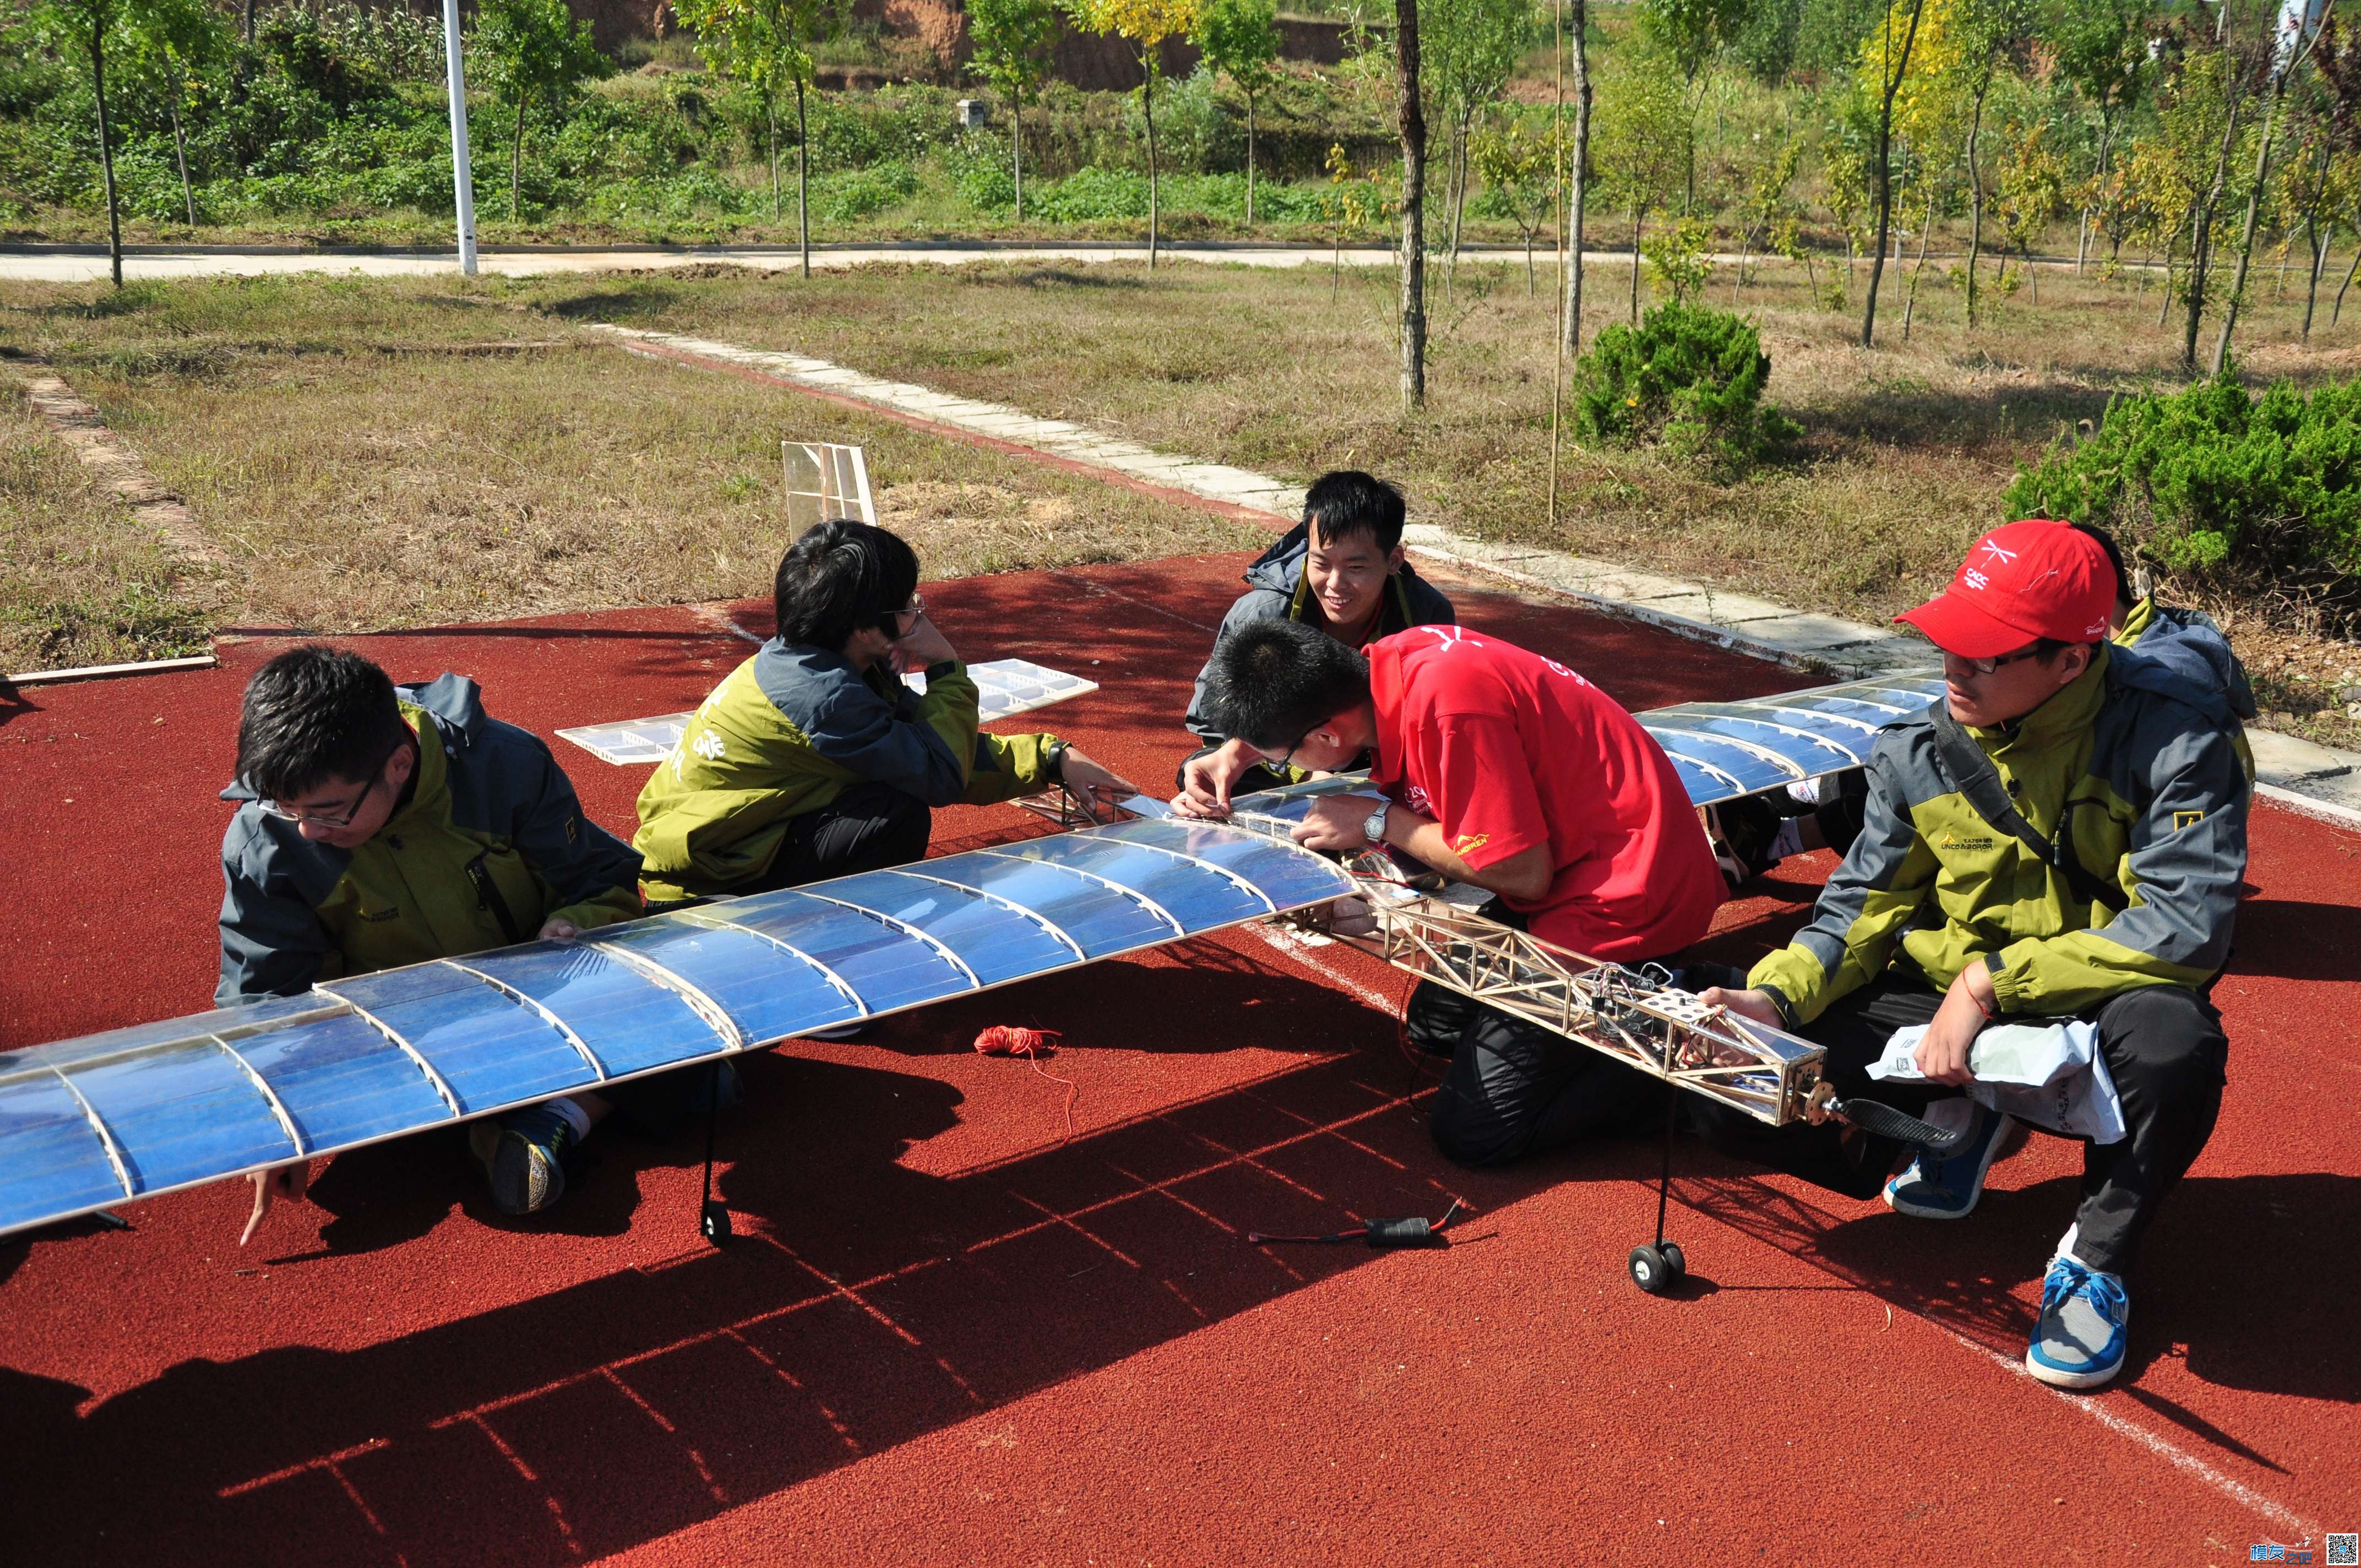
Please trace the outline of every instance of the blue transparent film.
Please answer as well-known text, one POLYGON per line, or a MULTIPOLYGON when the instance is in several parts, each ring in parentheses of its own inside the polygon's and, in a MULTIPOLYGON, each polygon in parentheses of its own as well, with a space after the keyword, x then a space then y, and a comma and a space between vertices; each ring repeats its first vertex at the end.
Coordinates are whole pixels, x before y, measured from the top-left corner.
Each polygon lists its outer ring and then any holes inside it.
POLYGON ((708 927, 675 916, 613 927, 597 933, 597 940, 632 951, 699 988, 728 1014, 750 1044, 774 1041, 857 1017, 859 1009, 810 962, 745 931, 708 927))
POLYGON ((425 1126, 453 1116, 416 1061, 357 1015, 348 1014, 231 1039, 226 1042, 277 1093, 310 1148, 341 1146, 425 1126))
MULTIPOLYGON (((1824 716, 1830 738, 1839 738, 1850 731, 1848 726, 1828 721, 1849 718, 1857 724, 1869 726, 1872 730, 1906 717, 1906 713, 1846 697, 1800 692, 1781 699, 1781 720, 1798 723, 1795 715, 1824 716)), ((1861 735, 1859 743, 1868 745, 1870 737, 1861 735)))
POLYGON ((1854 714, 1806 702, 1795 703, 1783 699, 1761 699, 1748 703, 1684 705, 1666 717, 1699 717, 1756 720, 1792 730, 1798 730, 1850 751, 1868 745, 1882 722, 1865 713, 1854 714))
POLYGON ((1782 786, 1808 774, 1726 740, 1681 729, 1659 729, 1652 722, 1645 726, 1651 734, 1675 761, 1684 756, 1730 775, 1743 794, 1782 786))
POLYGON ((1815 777, 1857 764, 1851 752, 1770 719, 1718 718, 1677 711, 1653 721, 1656 734, 1667 729, 1715 736, 1749 745, 1787 762, 1797 778, 1815 777))
POLYGON ((1352 882, 1336 865, 1312 852, 1279 844, 1244 829, 1171 819, 1140 819, 1104 830, 1094 836, 1148 844, 1210 862, 1240 877, 1260 890, 1279 910, 1290 910, 1353 893, 1352 882))
POLYGON ((253 1081, 219 1043, 159 1047, 137 1056, 72 1069, 69 1077, 107 1127, 137 1190, 146 1191, 218 1176, 226 1171, 296 1157, 299 1152, 253 1081))
MULTIPOLYGON (((0 1083, 0 1228, 11 1228, 125 1198, 99 1137, 73 1096, 59 1080, 46 1072, 0 1083)), ((19 1065, 27 1052, 0 1058, 10 1069, 19 1065)))
POLYGON ((1699 806, 1712 805, 1746 792, 1693 761, 1669 750, 1667 754, 1693 804, 1699 806))
POLYGON ((1828 695, 1854 697, 1904 708, 1912 713, 1922 711, 1935 700, 1945 695, 1945 683, 1939 674, 1915 678, 1864 682, 1831 688, 1828 695))
POLYGON ((483 981, 445 965, 431 964, 333 981, 334 993, 348 996, 407 1041, 446 1081, 465 1113, 549 1096, 595 1082, 598 1075, 577 1049, 539 1015, 483 981))
POLYGON ((1265 901, 1217 870, 1145 845, 1088 833, 1038 840, 1008 847, 1004 852, 1077 867, 1152 899, 1191 934, 1222 927, 1269 912, 1265 901))
POLYGON ((472 956, 463 961, 533 999, 570 1027, 611 1075, 634 1072, 727 1049, 729 1044, 676 993, 587 943, 540 942, 472 956))
POLYGON ((172 1042, 193 1043, 206 1039, 217 1029, 248 1026, 335 1005, 309 992, 291 998, 270 997, 200 1014, 158 1021, 36 1047, 0 1057, 0 1068, 9 1070, 34 1065, 63 1068, 91 1058, 172 1042))
POLYGON ((792 889, 737 900, 708 907, 704 915, 752 929, 798 950, 835 972, 859 995, 868 1011, 882 1012, 914 1005, 974 988, 966 975, 922 941, 868 913, 792 889))
POLYGON ((986 985, 1019 979, 1081 961, 1073 950, 1046 929, 1041 921, 967 889, 928 879, 924 863, 906 872, 887 871, 839 879, 827 884, 827 894, 905 922, 940 942, 975 972, 979 982, 986 985))
POLYGON ((1095 959, 1175 938, 1180 934, 1137 898, 1067 869, 1005 853, 979 851, 926 861, 927 873, 994 894, 1001 898, 1036 911, 1066 933, 1088 957, 1095 959))

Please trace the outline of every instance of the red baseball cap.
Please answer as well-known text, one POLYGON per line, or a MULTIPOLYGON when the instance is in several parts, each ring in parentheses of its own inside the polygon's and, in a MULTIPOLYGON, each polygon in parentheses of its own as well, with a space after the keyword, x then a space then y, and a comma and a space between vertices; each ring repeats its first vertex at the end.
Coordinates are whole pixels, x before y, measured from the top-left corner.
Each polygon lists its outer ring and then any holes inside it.
POLYGON ((1919 629, 1942 651, 1964 658, 1990 658, 2015 651, 2037 638, 2072 643, 2103 641, 2117 595, 2115 572, 2098 542, 2065 522, 2037 519, 2013 521, 1985 533, 1971 550, 1947 589, 1934 599, 1896 618, 1919 629))

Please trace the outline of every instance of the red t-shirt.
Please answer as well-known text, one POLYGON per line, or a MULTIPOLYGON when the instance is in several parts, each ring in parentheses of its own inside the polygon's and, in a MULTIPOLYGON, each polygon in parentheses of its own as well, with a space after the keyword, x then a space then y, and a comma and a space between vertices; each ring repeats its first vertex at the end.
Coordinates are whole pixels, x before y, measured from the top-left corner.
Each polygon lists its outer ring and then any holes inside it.
POLYGON ((1372 779, 1389 797, 1440 823, 1454 851, 1478 871, 1544 843, 1556 871, 1546 894, 1536 902, 1505 901, 1528 917, 1533 935, 1597 958, 1633 961, 1669 956, 1703 937, 1722 897, 1723 883, 1701 825, 1673 765, 1653 738, 1620 706, 1572 670, 1503 641, 1449 626, 1418 627, 1367 645, 1378 737, 1372 779))

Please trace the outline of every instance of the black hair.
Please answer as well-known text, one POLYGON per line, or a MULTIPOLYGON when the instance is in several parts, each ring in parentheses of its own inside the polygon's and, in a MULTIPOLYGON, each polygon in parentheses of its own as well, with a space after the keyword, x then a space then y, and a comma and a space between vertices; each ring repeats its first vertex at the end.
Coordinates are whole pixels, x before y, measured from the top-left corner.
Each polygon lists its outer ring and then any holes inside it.
POLYGON ((1400 542, 1406 517, 1405 500, 1399 488, 1360 470, 1332 471, 1319 477, 1307 492, 1303 517, 1312 545, 1326 545, 1356 533, 1368 533, 1382 554, 1389 554, 1400 542))
POLYGON ((399 708, 392 682, 378 665, 354 652, 310 643, 276 655, 258 671, 244 691, 236 774, 245 785, 269 800, 299 799, 333 780, 367 781, 412 735, 399 708))
POLYGON ((2077 521, 2068 524, 2070 528, 2091 539, 2098 544, 2115 574, 2115 604, 2127 608, 2135 601, 2134 584, 2120 548, 2113 537, 2105 531, 2091 523, 2077 521))
POLYGON ((856 632, 873 627, 893 631, 893 613, 906 608, 917 587, 920 565, 910 545, 894 533, 872 525, 840 519, 817 523, 797 538, 783 556, 774 578, 774 612, 777 635, 788 644, 807 644, 840 652, 856 632))
POLYGON ((1249 622, 1221 641, 1212 658, 1209 688, 1212 715, 1224 731, 1268 751, 1289 749, 1334 716, 1370 700, 1369 668, 1364 656, 1312 626, 1289 620, 1249 622))
POLYGON ((2059 653, 2070 647, 2092 645, 2087 642, 2070 641, 2045 637, 2037 640, 2030 652, 2035 662, 2047 665, 2056 660, 2059 653))

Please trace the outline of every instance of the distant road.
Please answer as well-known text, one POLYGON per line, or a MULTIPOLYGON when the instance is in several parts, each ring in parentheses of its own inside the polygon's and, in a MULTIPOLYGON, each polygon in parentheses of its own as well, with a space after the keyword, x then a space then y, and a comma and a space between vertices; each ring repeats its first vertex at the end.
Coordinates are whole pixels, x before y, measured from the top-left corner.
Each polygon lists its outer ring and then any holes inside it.
MULTIPOLYGON (((313 273, 404 276, 451 274, 457 270, 456 252, 331 247, 193 247, 126 248, 126 279, 313 273)), ((792 269, 798 262, 794 247, 532 247, 479 251, 479 271, 517 276, 724 264, 767 269, 792 269)), ((917 262, 951 265, 984 260, 1090 263, 1140 259, 1145 244, 1047 244, 913 241, 873 245, 814 245, 811 262, 816 269, 841 269, 879 262, 917 262)), ((110 272, 103 246, 0 246, 0 280, 71 282, 104 280, 110 272)), ((1159 252, 1166 258, 1276 268, 1329 266, 1333 252, 1326 247, 1217 242, 1164 244, 1159 252)), ((1343 250, 1343 262, 1358 267, 1392 265, 1397 254, 1391 247, 1358 247, 1343 250)), ((1500 260, 1523 258, 1522 247, 1469 247, 1465 253, 1500 260)), ((1626 262, 1629 250, 1587 250, 1587 262, 1626 262)), ((2044 265, 2071 267, 2071 258, 2043 257, 2044 265)), ((1715 256, 1717 266, 1733 265, 1737 257, 1715 256)), ((1535 258, 1545 263, 1552 254, 1544 247, 1535 258)))

